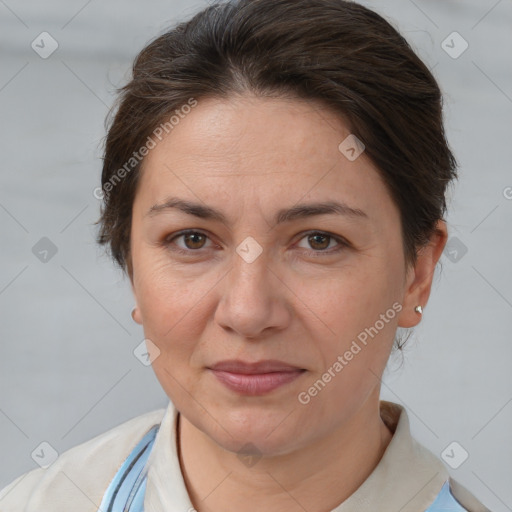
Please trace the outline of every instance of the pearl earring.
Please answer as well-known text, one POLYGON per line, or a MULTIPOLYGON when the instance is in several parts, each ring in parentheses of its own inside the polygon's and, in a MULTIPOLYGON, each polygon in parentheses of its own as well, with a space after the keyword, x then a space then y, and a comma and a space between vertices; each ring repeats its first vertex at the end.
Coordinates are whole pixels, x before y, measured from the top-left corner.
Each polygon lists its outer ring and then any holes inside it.
POLYGON ((419 305, 415 307, 415 312, 416 312, 421 315, 423 312, 422 306, 420 305, 419 305))

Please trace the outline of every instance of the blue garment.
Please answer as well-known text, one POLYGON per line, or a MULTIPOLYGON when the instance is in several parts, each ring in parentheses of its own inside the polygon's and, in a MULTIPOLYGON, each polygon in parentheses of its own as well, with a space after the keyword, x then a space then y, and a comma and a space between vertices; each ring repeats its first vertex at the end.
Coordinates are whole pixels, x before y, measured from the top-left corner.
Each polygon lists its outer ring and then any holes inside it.
POLYGON ((98 512, 143 512, 143 504, 145 492, 147 476, 147 462, 157 433, 160 425, 154 425, 145 435, 128 456, 112 480, 103 498, 98 512))
MULTIPOLYGON (((147 476, 147 462, 160 425, 154 425, 145 435, 128 456, 108 487, 100 506, 98 512, 143 512, 143 506, 147 476)), ((467 512, 467 510, 459 504, 450 492, 449 484, 447 480, 433 503, 425 512, 467 512)))
POLYGON ((443 486, 439 494, 436 498, 432 505, 428 508, 426 512, 467 512, 467 510, 458 503, 451 493, 448 480, 443 486))

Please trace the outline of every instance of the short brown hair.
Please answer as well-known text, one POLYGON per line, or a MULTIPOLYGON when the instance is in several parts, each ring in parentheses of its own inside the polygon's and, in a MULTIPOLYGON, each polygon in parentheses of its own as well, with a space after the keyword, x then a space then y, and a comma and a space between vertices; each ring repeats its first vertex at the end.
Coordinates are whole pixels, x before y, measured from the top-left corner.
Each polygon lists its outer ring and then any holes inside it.
POLYGON ((140 52, 133 65, 133 76, 130 82, 119 90, 118 100, 112 111, 105 146, 102 179, 103 199, 98 243, 108 245, 115 262, 131 275, 130 238, 132 209, 142 162, 132 156, 145 142, 158 125, 193 98, 217 97, 224 98, 249 91, 258 95, 319 100, 349 123, 350 129, 366 146, 365 153, 378 168, 400 213, 406 263, 415 263, 418 248, 427 243, 446 211, 445 188, 456 175, 456 161, 446 141, 442 115, 442 97, 438 84, 427 67, 393 26, 378 14, 352 1, 336 0, 238 0, 213 5, 155 39, 140 52), (112 181, 123 167, 122 180, 112 181))

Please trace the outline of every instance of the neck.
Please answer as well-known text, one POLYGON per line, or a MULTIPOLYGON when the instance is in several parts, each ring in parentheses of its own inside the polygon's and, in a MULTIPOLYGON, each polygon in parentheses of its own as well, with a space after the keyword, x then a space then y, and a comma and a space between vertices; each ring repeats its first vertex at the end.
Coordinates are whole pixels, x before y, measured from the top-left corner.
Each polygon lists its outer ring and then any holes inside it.
POLYGON ((265 510, 269 512, 295 511, 324 512, 330 511, 348 498, 368 477, 380 460, 392 437, 379 414, 378 394, 371 399, 347 422, 327 436, 295 452, 273 457, 263 457, 252 467, 244 467, 236 454, 225 450, 180 415, 179 443, 180 447, 179 456, 185 483, 195 509, 199 512, 216 512, 225 510, 228 502, 230 509, 246 512, 265 510))

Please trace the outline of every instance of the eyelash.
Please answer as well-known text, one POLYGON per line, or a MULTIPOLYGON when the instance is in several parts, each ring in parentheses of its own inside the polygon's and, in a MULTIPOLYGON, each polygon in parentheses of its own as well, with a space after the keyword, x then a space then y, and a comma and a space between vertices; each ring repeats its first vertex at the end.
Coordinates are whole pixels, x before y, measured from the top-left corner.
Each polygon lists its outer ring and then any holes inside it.
MULTIPOLYGON (((306 237, 312 235, 320 235, 334 240, 340 244, 336 248, 328 250, 315 250, 307 251, 309 256, 319 256, 336 254, 350 246, 343 238, 323 231, 312 230, 304 233, 297 243, 306 237)), ((179 247, 171 247, 171 245, 175 240, 188 234, 199 234, 209 239, 208 235, 201 231, 197 230, 192 230, 188 229, 180 232, 172 236, 172 238, 167 237, 163 242, 163 245, 170 250, 179 254, 186 255, 190 255, 195 252, 199 253, 202 249, 183 249, 179 247)))

